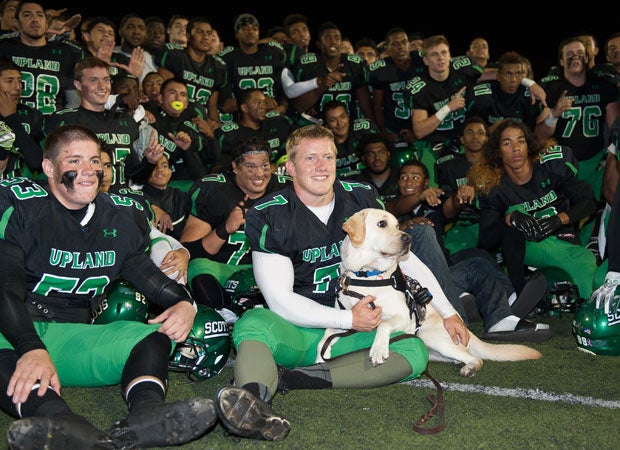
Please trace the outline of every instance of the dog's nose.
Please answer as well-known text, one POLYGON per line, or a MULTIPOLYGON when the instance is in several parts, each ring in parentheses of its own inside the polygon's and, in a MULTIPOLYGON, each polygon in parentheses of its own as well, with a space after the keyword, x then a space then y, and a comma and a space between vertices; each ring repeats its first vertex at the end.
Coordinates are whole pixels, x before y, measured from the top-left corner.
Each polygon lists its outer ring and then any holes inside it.
POLYGON ((408 233, 404 232, 401 236, 401 241, 402 241, 407 244, 411 242, 411 235, 408 233))

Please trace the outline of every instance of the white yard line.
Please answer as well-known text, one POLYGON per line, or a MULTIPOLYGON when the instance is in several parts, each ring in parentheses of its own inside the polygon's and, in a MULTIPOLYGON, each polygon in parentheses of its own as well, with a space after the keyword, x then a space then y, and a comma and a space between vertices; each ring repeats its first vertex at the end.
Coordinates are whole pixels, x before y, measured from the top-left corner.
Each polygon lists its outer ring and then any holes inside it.
MULTIPOLYGON (((455 383, 440 383, 442 387, 446 390, 471 393, 479 393, 493 396, 523 398, 543 401, 558 402, 614 409, 620 409, 620 401, 607 400, 564 393, 545 392, 538 389, 512 389, 493 386, 486 386, 455 383)), ((418 387, 430 388, 434 389, 435 387, 430 380, 423 380, 417 379, 402 383, 418 387)))

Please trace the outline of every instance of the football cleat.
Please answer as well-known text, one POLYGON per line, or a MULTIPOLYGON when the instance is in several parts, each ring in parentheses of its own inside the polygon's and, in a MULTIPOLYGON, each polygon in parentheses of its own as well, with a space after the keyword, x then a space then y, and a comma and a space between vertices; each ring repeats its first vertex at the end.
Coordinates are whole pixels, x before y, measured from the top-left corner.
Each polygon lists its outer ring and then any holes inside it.
POLYGON ((241 437, 255 439, 274 441, 283 440, 288 434, 290 430, 290 425, 289 421, 278 415, 264 402, 245 389, 233 386, 227 386, 220 389, 216 398, 216 407, 217 413, 224 427, 230 434, 241 437))
POLYGON ((37 450, 44 449, 48 450, 89 449, 113 449, 117 448, 109 435, 90 424, 85 418, 74 414, 68 414, 54 417, 29 417, 15 421, 9 427, 7 433, 7 442, 11 450, 37 450))
POLYGON ((126 417, 115 423, 109 433, 118 447, 127 448, 160 447, 184 444, 202 436, 215 424, 217 417, 213 400, 200 398, 195 398, 171 403, 162 403, 145 411, 137 413, 130 412, 126 417))

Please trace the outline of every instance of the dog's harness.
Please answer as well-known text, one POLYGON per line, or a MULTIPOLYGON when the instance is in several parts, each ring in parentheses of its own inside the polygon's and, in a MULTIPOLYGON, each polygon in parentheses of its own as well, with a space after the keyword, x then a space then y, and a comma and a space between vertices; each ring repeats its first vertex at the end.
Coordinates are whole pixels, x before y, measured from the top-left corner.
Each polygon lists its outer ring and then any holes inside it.
MULTIPOLYGON (((376 270, 352 272, 357 278, 352 278, 344 273, 340 278, 339 288, 345 295, 360 299, 364 298, 364 295, 349 289, 349 286, 360 286, 364 287, 379 286, 391 286, 395 289, 405 293, 406 301, 411 317, 415 319, 416 323, 414 335, 416 334, 425 318, 426 312, 426 306, 432 299, 432 295, 427 288, 421 286, 418 281, 404 274, 398 266, 395 271, 387 278, 368 280, 360 279, 383 274, 384 272, 376 270)), ((338 300, 340 308, 344 309, 343 305, 338 300)), ((373 310, 375 306, 372 301, 370 304, 373 310)))

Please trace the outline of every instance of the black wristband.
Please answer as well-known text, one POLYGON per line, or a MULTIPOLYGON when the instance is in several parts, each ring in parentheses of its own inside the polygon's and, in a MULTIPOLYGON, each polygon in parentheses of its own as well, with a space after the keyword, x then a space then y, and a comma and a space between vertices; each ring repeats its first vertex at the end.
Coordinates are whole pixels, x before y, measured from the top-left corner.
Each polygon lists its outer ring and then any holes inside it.
POLYGON ((224 223, 220 223, 215 229, 215 232, 217 236, 221 239, 226 241, 228 238, 229 234, 226 229, 226 222, 222 222, 224 223))

